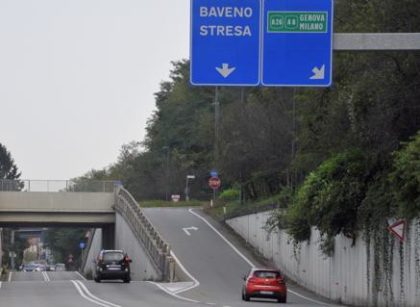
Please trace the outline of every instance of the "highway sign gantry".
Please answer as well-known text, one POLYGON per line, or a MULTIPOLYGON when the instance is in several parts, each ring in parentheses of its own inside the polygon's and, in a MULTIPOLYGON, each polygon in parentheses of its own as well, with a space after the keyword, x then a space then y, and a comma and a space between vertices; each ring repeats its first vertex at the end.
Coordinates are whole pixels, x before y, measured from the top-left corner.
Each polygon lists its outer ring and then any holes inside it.
POLYGON ((191 69, 190 80, 193 85, 230 86, 255 86, 259 84, 260 50, 260 22, 261 4, 260 0, 191 0, 191 44, 190 57, 191 69))
POLYGON ((266 86, 330 86, 332 77, 332 52, 333 46, 332 42, 333 26, 333 0, 263 0, 263 25, 264 33, 262 39, 262 84, 266 86))
POLYGON ((261 84, 265 86, 330 86, 332 82, 333 26, 333 0, 191 0, 191 48, 190 52, 191 68, 191 84, 196 85, 223 86, 255 86, 261 84))

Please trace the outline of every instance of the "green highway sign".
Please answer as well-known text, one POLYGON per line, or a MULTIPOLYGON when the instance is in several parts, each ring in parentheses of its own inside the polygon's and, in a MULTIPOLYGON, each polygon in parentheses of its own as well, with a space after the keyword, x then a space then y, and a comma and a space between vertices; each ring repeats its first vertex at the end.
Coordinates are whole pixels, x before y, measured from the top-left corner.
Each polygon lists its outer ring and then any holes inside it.
POLYGON ((313 11, 309 12, 301 12, 297 11, 293 12, 277 11, 268 11, 268 15, 267 30, 270 33, 326 33, 328 29, 327 25, 328 17, 328 12, 324 11, 318 12, 313 11))

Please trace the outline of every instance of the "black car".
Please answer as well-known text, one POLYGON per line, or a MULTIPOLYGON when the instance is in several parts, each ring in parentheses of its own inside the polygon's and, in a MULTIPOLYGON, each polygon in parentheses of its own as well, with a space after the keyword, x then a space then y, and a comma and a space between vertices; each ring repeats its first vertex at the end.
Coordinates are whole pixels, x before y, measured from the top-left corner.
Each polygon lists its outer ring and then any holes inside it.
POLYGON ((107 279, 107 280, 122 279, 125 283, 129 283, 131 279, 130 274, 130 264, 132 261, 123 250, 102 250, 99 254, 96 260, 96 266, 94 280, 97 282, 107 279))

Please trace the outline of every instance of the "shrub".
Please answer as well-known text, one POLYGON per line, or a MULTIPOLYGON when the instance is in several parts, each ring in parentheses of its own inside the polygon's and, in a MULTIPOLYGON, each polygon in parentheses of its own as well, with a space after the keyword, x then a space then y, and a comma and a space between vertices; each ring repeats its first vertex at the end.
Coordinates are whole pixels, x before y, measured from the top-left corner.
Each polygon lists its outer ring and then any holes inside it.
MULTIPOLYGON (((295 203, 289 208, 288 215, 289 232, 296 241, 308 240, 310 236, 310 230, 311 226, 317 227, 321 233, 324 243, 331 242, 331 238, 340 233, 348 237, 355 239, 357 230, 357 216, 358 208, 364 199, 370 174, 370 165, 369 158, 359 150, 355 149, 342 153, 338 154, 325 161, 313 172, 308 176, 299 190, 295 198, 295 203)), ((321 245, 331 249, 331 244, 323 244, 321 245)), ((325 253, 330 254, 330 249, 325 253)))
POLYGON ((399 210, 400 215, 409 218, 413 218, 419 216, 420 210, 420 132, 418 132, 416 136, 400 150, 394 153, 394 171, 390 174, 390 178, 399 210))
POLYGON ((219 197, 222 201, 227 202, 238 200, 240 196, 240 192, 238 189, 230 188, 232 189, 227 189, 222 192, 219 197))

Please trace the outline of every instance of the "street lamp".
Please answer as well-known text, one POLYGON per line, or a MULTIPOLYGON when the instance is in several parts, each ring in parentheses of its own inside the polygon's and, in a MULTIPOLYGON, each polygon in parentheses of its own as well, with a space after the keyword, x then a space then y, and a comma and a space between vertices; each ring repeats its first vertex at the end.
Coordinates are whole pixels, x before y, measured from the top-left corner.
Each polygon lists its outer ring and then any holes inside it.
POLYGON ((185 195, 186 195, 185 197, 186 201, 189 201, 189 189, 188 185, 190 178, 191 180, 195 179, 195 175, 187 175, 186 178, 186 182, 185 195))

